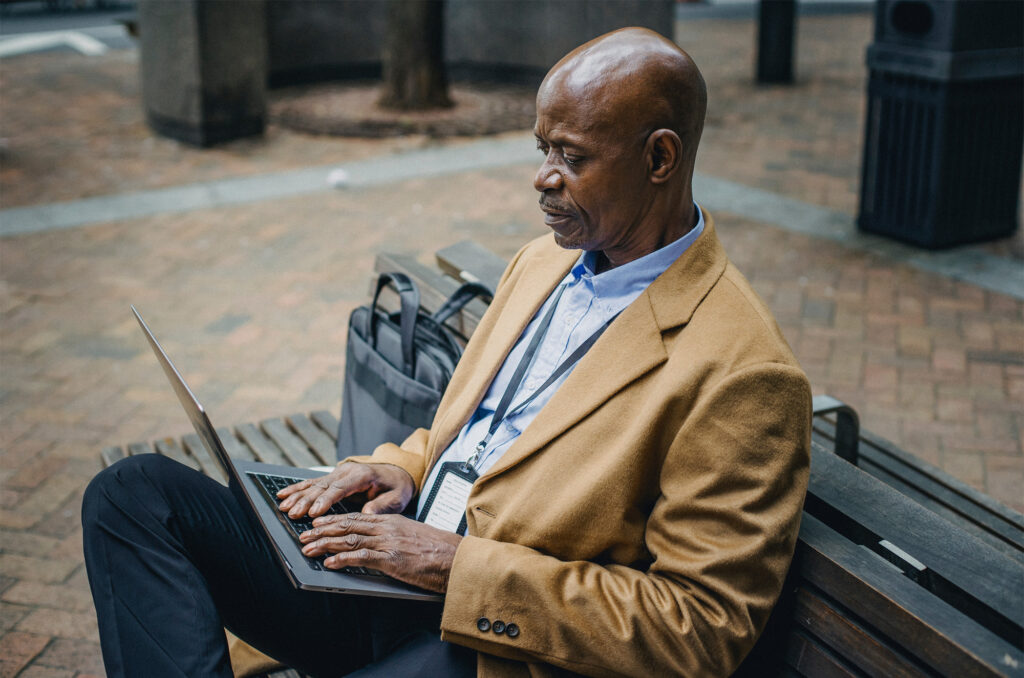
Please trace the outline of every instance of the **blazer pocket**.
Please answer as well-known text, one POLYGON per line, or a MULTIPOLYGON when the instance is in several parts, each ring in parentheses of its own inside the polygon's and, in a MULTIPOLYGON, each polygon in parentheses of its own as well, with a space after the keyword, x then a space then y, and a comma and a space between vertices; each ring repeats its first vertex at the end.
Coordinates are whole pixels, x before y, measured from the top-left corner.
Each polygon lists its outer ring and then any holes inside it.
POLYGON ((470 508, 471 514, 469 521, 475 528, 471 532, 474 536, 485 537, 489 527, 496 515, 492 510, 482 506, 477 505, 470 508))

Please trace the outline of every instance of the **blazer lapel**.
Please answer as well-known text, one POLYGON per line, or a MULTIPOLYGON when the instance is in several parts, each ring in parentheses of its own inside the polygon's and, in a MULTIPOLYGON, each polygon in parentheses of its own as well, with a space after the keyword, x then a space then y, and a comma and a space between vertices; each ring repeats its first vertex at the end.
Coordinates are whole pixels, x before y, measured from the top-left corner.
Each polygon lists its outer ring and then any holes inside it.
MULTIPOLYGON (((717 238, 711 216, 705 212, 705 230, 695 243, 642 293, 609 327, 523 433, 482 478, 488 478, 501 473, 538 451, 559 435, 570 428, 632 382, 664 362, 668 356, 661 336, 664 331, 687 323, 697 307, 724 272, 728 260, 717 238)), ((482 387, 487 387, 497 370, 497 365, 482 387)), ((525 326, 524 321, 516 338, 525 326)))
POLYGON ((468 351, 462 358, 472 369, 464 371, 465 379, 455 380, 447 386, 458 394, 439 422, 435 426, 437 434, 434 439, 428 469, 451 443, 476 409, 506 358, 535 314, 579 257, 579 251, 559 250, 524 264, 520 282, 515 285, 513 293, 496 318, 486 342, 480 345, 474 345, 472 355, 468 351))
POLYGON ((658 326, 645 292, 617 318, 579 363, 529 426, 483 477, 499 474, 531 455, 586 416, 628 384, 663 362, 667 357, 658 326))

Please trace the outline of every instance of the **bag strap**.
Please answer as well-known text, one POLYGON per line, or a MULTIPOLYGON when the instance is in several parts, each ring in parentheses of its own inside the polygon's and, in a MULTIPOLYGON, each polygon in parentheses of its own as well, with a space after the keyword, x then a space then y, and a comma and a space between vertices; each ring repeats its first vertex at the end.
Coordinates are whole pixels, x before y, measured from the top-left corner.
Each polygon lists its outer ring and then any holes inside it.
POLYGON ((430 318, 439 324, 444 323, 447 319, 460 310, 470 301, 479 296, 484 296, 493 299, 493 292, 486 286, 478 282, 466 282, 459 287, 437 310, 430 318))
POLYGON ((378 279, 371 309, 371 313, 367 314, 367 325, 364 334, 371 338, 370 344, 376 349, 376 336, 374 319, 376 315, 379 296, 384 287, 391 283, 399 295, 401 304, 400 321, 401 346, 404 365, 403 372, 408 376, 412 377, 414 373, 414 343, 415 331, 420 302, 420 293, 414 282, 405 274, 398 272, 381 273, 378 279))

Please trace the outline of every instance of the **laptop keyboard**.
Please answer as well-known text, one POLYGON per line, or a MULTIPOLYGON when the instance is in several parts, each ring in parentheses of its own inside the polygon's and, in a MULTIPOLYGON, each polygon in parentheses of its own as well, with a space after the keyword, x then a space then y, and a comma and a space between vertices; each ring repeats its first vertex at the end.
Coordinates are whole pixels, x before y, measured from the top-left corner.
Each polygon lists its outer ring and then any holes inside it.
MULTIPOLYGON (((248 472, 249 476, 255 479, 267 492, 266 497, 276 509, 278 504, 276 497, 278 491, 303 480, 302 478, 282 476, 260 473, 248 472)), ((300 534, 313 528, 312 519, 307 517, 300 519, 291 519, 286 513, 280 513, 284 523, 289 526, 297 540, 300 534)), ((383 576, 382 572, 361 567, 346 567, 337 571, 352 574, 383 576)), ((323 570, 328 569, 323 564, 324 556, 317 558, 306 557, 307 562, 313 570, 323 570)), ((350 512, 341 502, 337 502, 329 508, 326 514, 340 514, 350 512)))

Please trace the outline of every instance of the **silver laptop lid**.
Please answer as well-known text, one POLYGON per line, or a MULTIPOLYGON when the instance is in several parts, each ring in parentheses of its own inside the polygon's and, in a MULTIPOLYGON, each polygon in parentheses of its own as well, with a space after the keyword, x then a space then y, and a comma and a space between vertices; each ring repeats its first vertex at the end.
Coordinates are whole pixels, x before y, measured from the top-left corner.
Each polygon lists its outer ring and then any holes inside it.
POLYGON ((239 482, 236 470, 206 413, 202 405, 195 396, 167 355, 133 304, 131 309, 143 331, 160 364, 168 378, 194 429, 223 468, 227 477, 234 482, 239 482))

